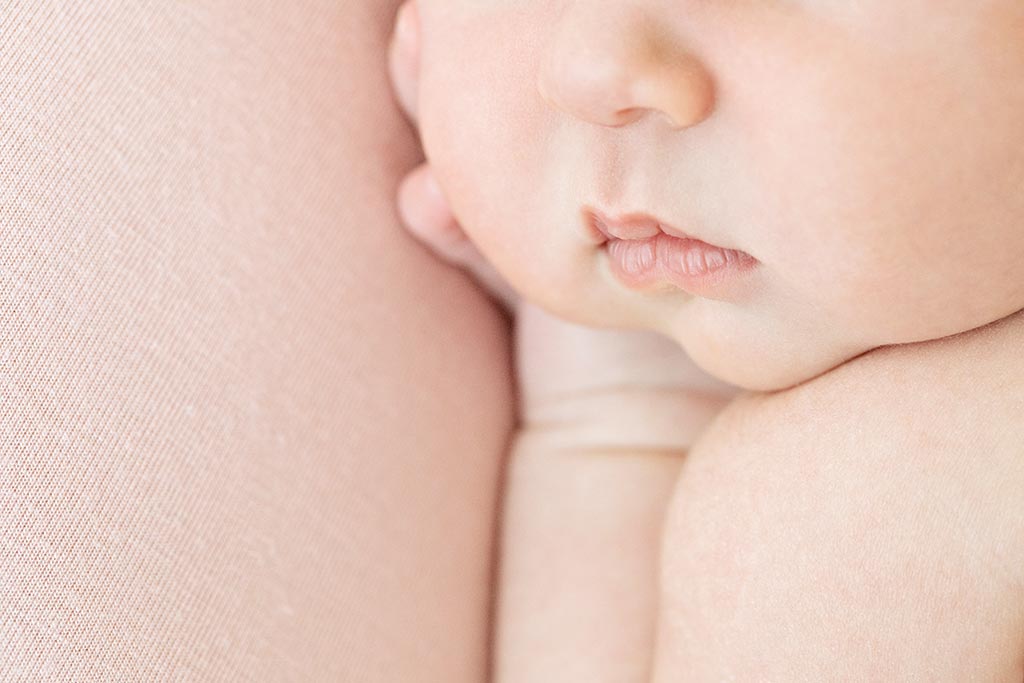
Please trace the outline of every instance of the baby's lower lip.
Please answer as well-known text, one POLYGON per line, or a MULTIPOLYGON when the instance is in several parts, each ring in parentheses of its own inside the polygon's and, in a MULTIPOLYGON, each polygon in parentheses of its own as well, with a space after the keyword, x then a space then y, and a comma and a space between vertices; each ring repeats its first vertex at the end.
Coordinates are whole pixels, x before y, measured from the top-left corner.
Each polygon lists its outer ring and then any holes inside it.
POLYGON ((633 240, 610 239, 604 246, 612 273, 621 283, 632 289, 646 289, 653 284, 666 281, 694 295, 714 295, 716 290, 735 277, 755 267, 759 262, 745 252, 717 247, 698 240, 676 237, 663 233, 645 239, 633 240))

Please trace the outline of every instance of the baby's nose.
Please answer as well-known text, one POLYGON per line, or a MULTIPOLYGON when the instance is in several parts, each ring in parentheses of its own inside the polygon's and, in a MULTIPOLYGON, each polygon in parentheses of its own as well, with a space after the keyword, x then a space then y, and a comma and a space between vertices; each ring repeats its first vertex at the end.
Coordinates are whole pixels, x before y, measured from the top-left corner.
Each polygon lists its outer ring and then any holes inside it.
POLYGON ((653 112, 665 115, 674 128, 689 128, 709 116, 714 100, 714 89, 710 75, 701 63, 660 26, 666 25, 631 3, 602 1, 591 3, 570 3, 556 27, 550 44, 542 58, 537 84, 540 95, 553 106, 585 121, 606 126, 624 126, 653 112))

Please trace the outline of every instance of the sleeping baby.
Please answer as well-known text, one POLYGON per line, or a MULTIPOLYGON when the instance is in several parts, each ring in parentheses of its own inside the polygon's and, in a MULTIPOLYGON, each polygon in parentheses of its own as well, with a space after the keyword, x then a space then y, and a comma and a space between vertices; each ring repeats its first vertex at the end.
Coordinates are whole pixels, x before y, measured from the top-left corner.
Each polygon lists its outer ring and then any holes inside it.
POLYGON ((1024 4, 1019 0, 678 0, 408 0, 399 13, 388 59, 397 99, 419 130, 426 161, 403 181, 398 198, 403 223, 435 254, 472 274, 514 318, 519 424, 510 449, 501 521, 492 679, 501 682, 847 681, 1024 681, 1024 4))

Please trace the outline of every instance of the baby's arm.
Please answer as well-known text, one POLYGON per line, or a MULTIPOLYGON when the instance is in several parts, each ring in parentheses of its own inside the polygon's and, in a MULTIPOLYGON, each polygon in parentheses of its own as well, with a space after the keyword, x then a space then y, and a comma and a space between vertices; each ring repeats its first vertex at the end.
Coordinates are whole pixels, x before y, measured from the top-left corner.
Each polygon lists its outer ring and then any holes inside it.
POLYGON ((1014 341, 1000 365, 985 356, 995 343, 964 359, 960 341, 924 363, 912 346, 879 350, 792 390, 741 397, 721 413, 688 453, 666 513, 662 551, 663 568, 654 682, 684 681, 1024 681, 1024 460, 1019 416, 1024 405, 1024 379, 1014 341))
POLYGON ((501 526, 494 656, 494 680, 501 683, 648 681, 652 664, 658 595, 658 541, 666 504, 671 495, 682 452, 603 449, 566 450, 549 446, 537 435, 521 433, 510 454, 501 526))
POLYGON ((663 517, 688 446, 725 404, 726 397, 708 389, 683 353, 647 335, 585 328, 560 320, 535 307, 521 306, 517 316, 517 363, 524 418, 508 459, 501 531, 494 671, 497 683, 650 681, 659 595, 659 546, 663 517), (674 370, 663 373, 664 387, 649 385, 660 363, 672 363, 674 370), (554 391, 556 381, 576 391, 554 391), (599 374, 614 366, 617 374, 599 374))

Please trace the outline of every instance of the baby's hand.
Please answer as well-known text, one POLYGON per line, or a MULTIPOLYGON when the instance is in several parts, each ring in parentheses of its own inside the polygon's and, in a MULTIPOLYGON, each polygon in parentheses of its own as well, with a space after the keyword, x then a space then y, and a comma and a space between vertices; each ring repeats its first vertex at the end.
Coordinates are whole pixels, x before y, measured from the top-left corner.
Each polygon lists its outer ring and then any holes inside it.
MULTIPOLYGON (((446 261, 469 270, 493 298, 508 312, 513 312, 519 297, 476 248, 457 223, 431 171, 430 163, 423 163, 408 174, 401 184, 398 197, 398 208, 405 227, 446 261)), ((415 2, 409 1, 400 8, 388 52, 389 70, 394 92, 401 107, 411 122, 417 123, 416 104, 418 61, 418 25, 415 2)))

